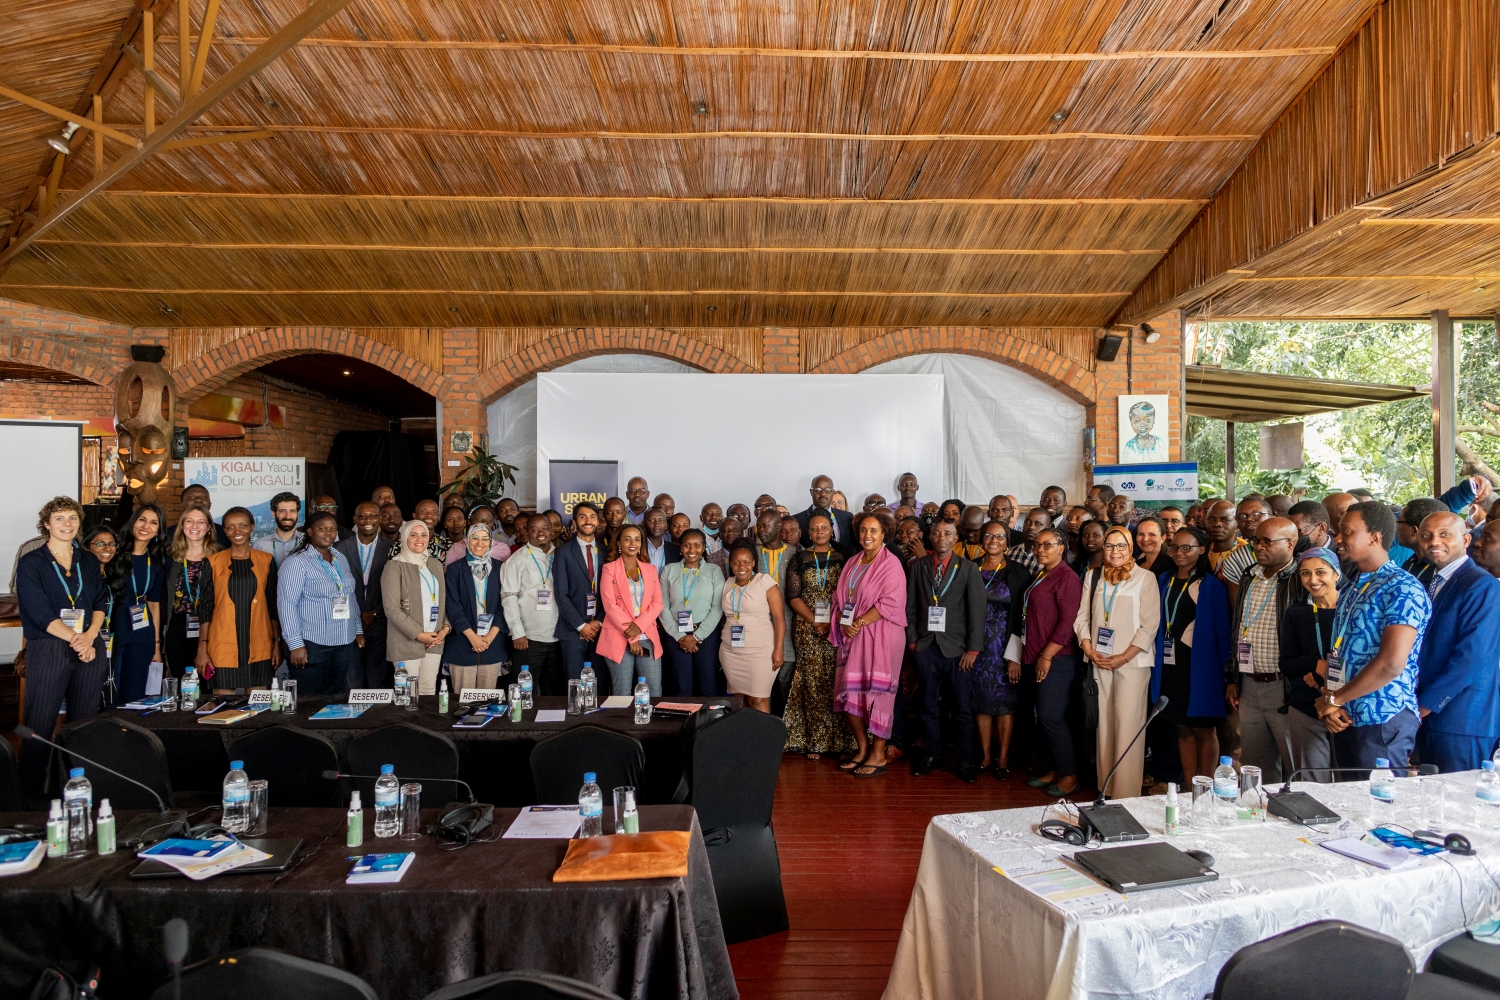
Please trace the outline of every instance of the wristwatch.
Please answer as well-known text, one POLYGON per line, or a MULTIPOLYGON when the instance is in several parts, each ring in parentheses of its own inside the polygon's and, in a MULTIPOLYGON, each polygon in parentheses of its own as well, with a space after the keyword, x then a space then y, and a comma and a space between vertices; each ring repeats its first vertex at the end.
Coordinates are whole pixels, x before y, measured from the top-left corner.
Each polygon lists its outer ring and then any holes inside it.
POLYGON ((1336 698, 1335 693, 1330 692, 1325 696, 1330 707, 1335 708, 1339 708, 1341 707, 1336 698))

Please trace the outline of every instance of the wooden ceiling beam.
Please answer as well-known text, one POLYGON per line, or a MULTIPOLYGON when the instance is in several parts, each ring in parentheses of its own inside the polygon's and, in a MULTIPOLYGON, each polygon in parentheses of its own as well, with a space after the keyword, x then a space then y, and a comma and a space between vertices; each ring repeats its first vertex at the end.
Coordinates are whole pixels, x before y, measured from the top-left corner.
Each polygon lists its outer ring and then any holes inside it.
POLYGON ((1370 226, 1407 226, 1422 227, 1451 226, 1500 226, 1500 216, 1495 217, 1445 217, 1423 218, 1418 217, 1384 218, 1374 218, 1362 220, 1361 225, 1370 226))
POLYGON ((216 20, 220 7, 220 0, 209 0, 200 30, 190 76, 185 93, 187 97, 195 96, 201 88, 201 84, 209 52, 213 41, 216 20))
MULTIPOLYGON (((121 52, 136 70, 144 77, 151 87, 154 98, 160 98, 166 101, 171 99, 166 96, 173 93, 169 84, 152 68, 148 67, 144 56, 130 44, 126 44, 121 47, 121 52)), ((131 124, 123 127, 136 127, 131 124)))
MULTIPOLYGON (((1301 58, 1328 58, 1336 52, 1336 46, 1312 46, 1264 49, 1204 50, 1159 49, 1110 52, 1059 52, 1007 53, 933 52, 745 47, 677 46, 489 41, 310 38, 299 41, 299 47, 425 50, 446 52, 455 50, 576 53, 587 55, 629 55, 655 57, 751 57, 818 60, 858 60, 949 63, 1076 63, 1180 60, 1206 62, 1301 58)), ((228 43, 254 45, 264 40, 242 36, 224 40, 228 43)))
POLYGON ((83 128, 92 130, 133 147, 139 147, 142 143, 136 137, 98 123, 88 116, 69 112, 59 107, 24 94, 4 85, 0 85, 0 95, 45 113, 60 120, 77 124, 83 128))
POLYGON ((14 237, 0 257, 0 272, 38 237, 58 224, 152 155, 203 114, 212 108, 303 38, 348 5, 351 0, 313 0, 304 10, 200 93, 185 101, 175 114, 136 149, 120 157, 101 175, 97 176, 71 199, 56 208, 24 234, 14 237))
MULTIPOLYGON (((814 246, 673 246, 667 245, 617 246, 563 245, 518 245, 299 243, 258 242, 254 243, 202 243, 198 242, 87 240, 63 238, 42 238, 39 244, 154 249, 338 251, 390 251, 432 253, 584 253, 607 254, 653 253, 762 254, 931 255, 971 256, 1160 256, 1164 249, 1049 249, 1003 248, 814 246)), ((197 140, 178 140, 192 144, 197 140)))
POLYGON ((477 289, 473 288, 407 289, 373 288, 334 289, 228 288, 219 289, 110 287, 92 285, 24 284, 0 282, 0 291, 49 291, 170 296, 176 295, 253 296, 381 295, 400 296, 449 295, 512 298, 537 297, 569 298, 586 297, 707 297, 726 298, 741 297, 764 298, 907 298, 1003 300, 1008 299, 1117 299, 1130 295, 1130 291, 1074 292, 1002 292, 988 293, 941 291, 810 290, 698 289, 477 289))
POLYGON ((257 130, 259 131, 236 133, 224 135, 207 135, 173 140, 161 147, 165 150, 173 150, 248 141, 274 137, 276 133, 268 130, 257 130))
POLYGON ((178 190, 129 190, 104 192, 104 198, 158 198, 179 199, 185 196, 208 198, 238 199, 351 201, 419 201, 493 203, 640 203, 737 204, 742 203, 799 205, 940 206, 952 205, 975 206, 1100 206, 1125 205, 1202 206, 1208 199, 1176 198, 921 198, 904 199, 803 197, 791 196, 696 196, 478 195, 325 193, 315 192, 184 191, 178 190))

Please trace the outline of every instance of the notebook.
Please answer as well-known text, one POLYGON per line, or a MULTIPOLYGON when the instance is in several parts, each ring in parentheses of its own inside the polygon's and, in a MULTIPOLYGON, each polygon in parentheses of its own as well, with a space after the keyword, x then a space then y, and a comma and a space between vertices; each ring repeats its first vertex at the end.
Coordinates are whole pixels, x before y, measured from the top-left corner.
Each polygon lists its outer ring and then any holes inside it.
POLYGON ((243 709, 229 709, 201 717, 197 720, 199 724, 226 726, 254 717, 255 712, 243 709))
POLYGON ((402 853, 365 855, 357 862, 346 880, 346 884, 391 884, 399 882, 411 865, 415 857, 414 853, 402 853))

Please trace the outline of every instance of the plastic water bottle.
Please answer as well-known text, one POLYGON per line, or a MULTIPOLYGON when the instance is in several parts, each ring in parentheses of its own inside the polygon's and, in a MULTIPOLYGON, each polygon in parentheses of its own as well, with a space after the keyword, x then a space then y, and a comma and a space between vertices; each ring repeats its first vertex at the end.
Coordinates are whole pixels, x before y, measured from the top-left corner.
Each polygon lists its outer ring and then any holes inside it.
POLYGON ((189 667, 185 672, 181 682, 180 690, 181 702, 181 710, 185 712, 193 712, 197 706, 199 695, 199 683, 194 667, 189 667))
POLYGON ((223 787, 222 812, 221 824, 226 831, 237 834, 247 832, 250 826, 249 779, 243 768, 243 761, 231 761, 231 768, 224 780, 223 787))
POLYGON ((579 795, 580 827, 579 838, 602 835, 602 817, 603 799, 601 790, 596 781, 596 772, 585 772, 584 782, 579 795))
POLYGON ((375 809, 375 823, 374 834, 377 839, 394 838, 400 833, 399 806, 400 783, 394 774, 394 765, 386 764, 381 766, 381 774, 374 785, 375 809))
POLYGON ((1240 784, 1233 767, 1232 756, 1221 756, 1219 765, 1215 770, 1213 776, 1214 803, 1219 825, 1230 825, 1237 819, 1240 784))
POLYGON ((63 804, 67 827, 67 858, 81 858, 88 855, 92 828, 92 785, 84 776, 84 768, 72 768, 69 773, 70 777, 64 788, 63 804))
POLYGON ((96 826, 97 834, 97 845, 98 853, 102 856, 114 853, 117 847, 115 821, 111 806, 108 798, 103 798, 100 804, 96 826))
POLYGON ((1484 830, 1500 829, 1500 772, 1493 761, 1481 762, 1482 769, 1476 780, 1475 826, 1484 830))
POLYGON ((533 677, 528 666, 523 664, 519 673, 518 680, 521 696, 521 707, 526 710, 533 709, 533 692, 534 686, 533 677))
POLYGON ((652 710, 649 687, 644 676, 640 676, 634 690, 634 705, 635 709, 634 718, 635 724, 642 725, 650 722, 652 710))
POLYGON ((393 704, 398 707, 409 708, 411 703, 410 686, 410 679, 402 663, 398 662, 395 667, 393 704))
POLYGON ((1372 826, 1388 825, 1396 821, 1396 781, 1386 758, 1376 758, 1376 769, 1370 771, 1369 782, 1372 826))
POLYGON ((581 699, 583 703, 582 707, 584 712, 590 712, 597 708, 597 678, 590 661, 586 661, 580 676, 581 699))

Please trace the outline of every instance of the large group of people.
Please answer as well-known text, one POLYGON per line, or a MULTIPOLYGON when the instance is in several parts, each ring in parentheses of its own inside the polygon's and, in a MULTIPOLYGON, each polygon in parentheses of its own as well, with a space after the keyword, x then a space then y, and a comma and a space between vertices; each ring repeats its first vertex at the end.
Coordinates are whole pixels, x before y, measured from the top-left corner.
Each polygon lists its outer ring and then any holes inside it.
MULTIPOLYGON (((1050 485, 1027 510, 1013 496, 920 503, 915 475, 897 478, 892 501, 870 494, 855 511, 827 475, 811 480, 809 505, 795 513, 764 493, 751 503, 705 504, 695 520, 639 477, 603 504, 529 513, 509 499, 467 510, 457 496, 418 502, 409 520, 382 486, 341 527, 334 499, 280 494, 270 504, 275 529, 255 539, 253 514, 237 506, 215 521, 207 490, 188 487, 175 526, 155 504, 133 510, 120 527, 83 530, 83 508, 62 496, 41 509, 37 537, 19 553, 15 581, 28 647, 27 718, 54 716, 65 700, 74 719, 143 697, 156 671, 174 678, 194 669, 207 690, 239 691, 291 676, 305 694, 335 696, 348 688, 389 686, 400 668, 422 694, 500 685, 527 667, 543 695, 562 695, 590 664, 615 694, 629 694, 643 677, 653 696, 740 695, 751 708, 784 717, 788 752, 824 759, 858 778, 876 778, 903 756, 918 777, 946 765, 968 782, 1026 767, 1030 784, 1060 798, 1119 763, 1106 793, 1130 797, 1155 781, 1211 774, 1221 753, 1236 753, 1270 780, 1421 760, 1446 771, 1476 768, 1500 742, 1500 526, 1484 476, 1397 509, 1355 492, 1315 500, 1263 495, 1146 510, 1101 484, 1072 507, 1063 488, 1050 485), (1165 694, 1164 730, 1133 743, 1152 703, 1165 694)), ((23 777, 35 782, 42 758, 24 758, 23 777)))

